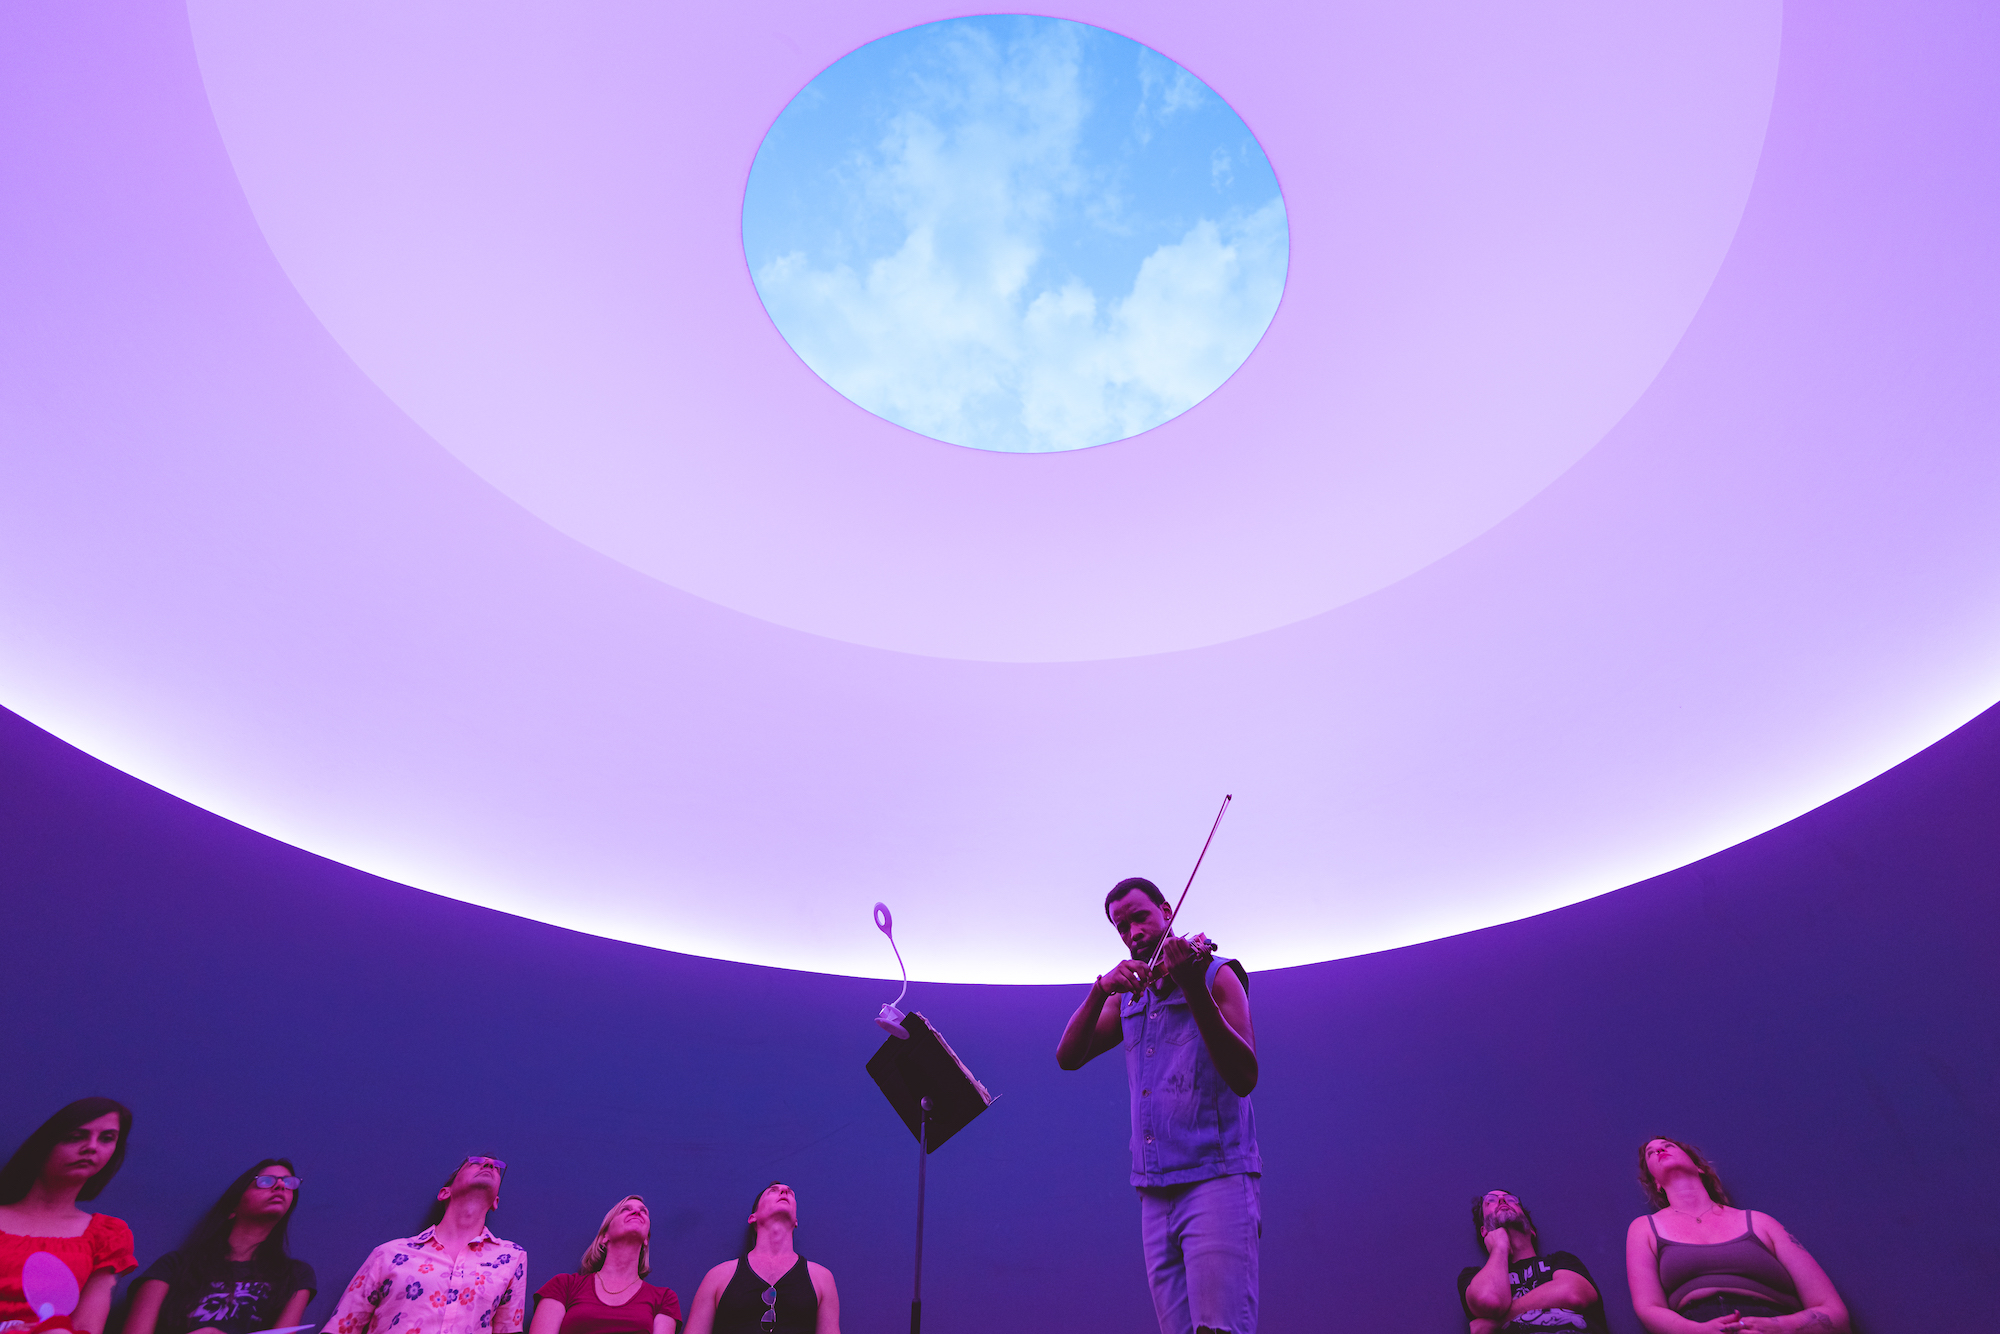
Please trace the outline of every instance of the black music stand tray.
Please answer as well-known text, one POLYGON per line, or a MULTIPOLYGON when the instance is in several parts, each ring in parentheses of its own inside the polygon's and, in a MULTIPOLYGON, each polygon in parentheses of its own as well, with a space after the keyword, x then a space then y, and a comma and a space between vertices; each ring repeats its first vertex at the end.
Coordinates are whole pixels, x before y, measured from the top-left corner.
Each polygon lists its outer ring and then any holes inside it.
POLYGON ((909 1038, 889 1037, 865 1066, 919 1144, 919 1156, 915 1269, 910 1328, 912 1334, 921 1334, 921 1285, 926 1164, 928 1156, 990 1106, 994 1099, 921 1014, 912 1012, 901 1019, 909 1038))

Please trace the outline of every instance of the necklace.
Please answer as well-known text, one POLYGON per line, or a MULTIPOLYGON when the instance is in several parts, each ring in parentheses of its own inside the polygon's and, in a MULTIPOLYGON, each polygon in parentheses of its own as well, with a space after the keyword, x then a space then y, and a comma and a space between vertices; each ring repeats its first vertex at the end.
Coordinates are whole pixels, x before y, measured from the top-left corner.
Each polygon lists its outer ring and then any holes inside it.
POLYGON ((601 1269, 595 1277, 602 1294, 606 1296, 614 1296, 629 1290, 639 1282, 639 1278, 635 1275, 634 1279, 623 1287, 616 1289, 610 1289, 604 1282, 601 1269))
POLYGON ((1677 1206, 1672 1206, 1672 1211, 1681 1213, 1689 1217, 1698 1224, 1708 1216, 1720 1210, 1723 1206, 1712 1203, 1711 1207, 1699 1214, 1694 1214, 1677 1206))

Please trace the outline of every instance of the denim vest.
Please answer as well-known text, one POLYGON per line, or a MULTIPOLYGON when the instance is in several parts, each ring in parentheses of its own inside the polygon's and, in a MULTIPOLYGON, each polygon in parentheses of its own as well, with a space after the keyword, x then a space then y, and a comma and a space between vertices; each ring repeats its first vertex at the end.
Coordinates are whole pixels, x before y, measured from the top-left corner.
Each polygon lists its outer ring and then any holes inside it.
MULTIPOLYGON (((1132 1185, 1141 1187, 1181 1185, 1238 1173, 1262 1173, 1250 1100, 1232 1092, 1219 1075, 1203 1041, 1184 992, 1176 985, 1164 998, 1151 989, 1121 996, 1120 1008, 1131 1108, 1132 1185)), ((1205 981, 1211 988, 1218 972, 1232 961, 1217 957, 1210 962, 1205 981)))

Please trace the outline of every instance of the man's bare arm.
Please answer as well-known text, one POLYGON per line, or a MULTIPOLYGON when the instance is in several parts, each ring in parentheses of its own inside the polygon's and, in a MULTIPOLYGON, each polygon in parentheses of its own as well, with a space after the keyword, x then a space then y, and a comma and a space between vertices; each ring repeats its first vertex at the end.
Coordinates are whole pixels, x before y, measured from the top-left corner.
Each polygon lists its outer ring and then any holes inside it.
POLYGON ((1509 1316, 1518 1316, 1529 1311, 1556 1308, 1581 1311, 1597 1301, 1600 1296, 1594 1286, 1579 1273, 1569 1270, 1559 1270, 1548 1279, 1512 1301, 1509 1316))
POLYGON ((1141 967, 1130 960, 1122 962, 1109 973, 1093 981, 1089 994, 1070 1019, 1059 1042, 1057 1056, 1059 1068, 1075 1071, 1096 1057, 1117 1047, 1122 1042, 1122 1023, 1118 1007, 1106 1004, 1119 992, 1134 990, 1143 983, 1141 967))
POLYGON ((1226 1085, 1239 1096, 1249 1096, 1258 1082, 1259 1072, 1246 990, 1233 970, 1225 967, 1217 974, 1214 994, 1204 980, 1210 956, 1196 953, 1185 938, 1169 937, 1163 949, 1161 962, 1169 967, 1176 982, 1182 987, 1211 1059, 1226 1085))
POLYGON ((1494 1322, 1495 1329, 1509 1317, 1512 1294, 1508 1275, 1510 1251, 1506 1228, 1493 1228, 1482 1239, 1488 1250, 1488 1258, 1468 1283, 1463 1295, 1464 1304, 1475 1318, 1485 1318, 1494 1322))

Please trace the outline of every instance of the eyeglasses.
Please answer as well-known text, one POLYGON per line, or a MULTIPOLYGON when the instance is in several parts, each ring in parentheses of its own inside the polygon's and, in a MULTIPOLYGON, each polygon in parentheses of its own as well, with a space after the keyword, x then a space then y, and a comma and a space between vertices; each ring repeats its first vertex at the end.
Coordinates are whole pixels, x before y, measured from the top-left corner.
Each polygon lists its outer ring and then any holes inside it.
POLYGON ((496 1171, 504 1173, 507 1167, 506 1162, 493 1157, 481 1155, 468 1155, 460 1167, 471 1165, 491 1165, 496 1171))
POLYGON ((253 1185, 258 1188, 269 1189, 280 1186, 288 1190, 297 1191, 302 1179, 294 1175, 282 1176, 263 1174, 253 1178, 253 1185))
POLYGON ((767 1311, 760 1317, 760 1323, 771 1325, 775 1328, 775 1306, 777 1295, 774 1283, 763 1292, 762 1297, 767 1306, 767 1311))

